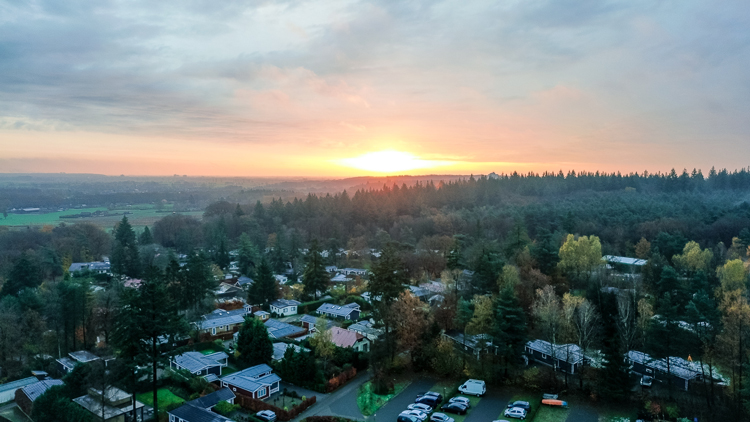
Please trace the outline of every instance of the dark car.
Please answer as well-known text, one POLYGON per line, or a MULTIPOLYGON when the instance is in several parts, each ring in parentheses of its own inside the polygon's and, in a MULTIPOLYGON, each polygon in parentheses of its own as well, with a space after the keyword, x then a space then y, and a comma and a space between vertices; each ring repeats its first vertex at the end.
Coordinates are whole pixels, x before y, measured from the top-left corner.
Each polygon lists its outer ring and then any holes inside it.
POLYGON ((441 409, 444 412, 457 414, 462 415, 466 414, 468 407, 461 403, 457 402, 451 402, 442 406, 441 409))
POLYGON ((527 412, 530 411, 531 407, 529 402, 523 401, 515 401, 517 402, 509 403, 506 408, 515 408, 513 407, 521 408, 527 411, 527 412))
POLYGON ((407 415, 399 415, 397 419, 397 422, 420 422, 415 416, 407 415))
POLYGON ((433 408, 435 408, 440 404, 440 400, 436 396, 428 395, 422 395, 424 396, 419 396, 415 401, 415 403, 419 403, 427 405, 433 408))
POLYGON ((436 397, 438 401, 442 401, 443 400, 443 396, 440 394, 436 392, 429 391, 429 392, 417 394, 417 398, 424 396, 432 396, 436 397))

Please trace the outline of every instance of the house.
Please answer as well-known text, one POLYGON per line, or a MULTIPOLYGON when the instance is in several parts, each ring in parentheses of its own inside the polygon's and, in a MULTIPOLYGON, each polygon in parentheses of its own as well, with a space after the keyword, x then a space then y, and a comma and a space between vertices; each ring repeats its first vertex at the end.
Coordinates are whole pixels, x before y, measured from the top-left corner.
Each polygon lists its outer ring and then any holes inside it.
POLYGON ((692 382, 703 382, 703 372, 699 363, 695 362, 691 362, 678 357, 671 357, 660 359, 653 358, 647 354, 642 352, 631 350, 625 356, 626 361, 629 365, 632 372, 642 375, 648 375, 659 381, 666 382, 671 382, 677 387, 687 391, 692 382))
POLYGON ((237 279, 236 284, 237 286, 242 288, 246 289, 255 282, 254 281, 249 277, 245 276, 241 276, 237 279))
POLYGON ((294 300, 278 299, 270 304, 270 309, 272 313, 283 316, 296 315, 297 313, 298 306, 301 302, 294 300))
POLYGON ((330 273, 334 273, 338 271, 338 269, 335 265, 333 266, 327 266, 326 265, 325 270, 330 273))
POLYGON ((573 344, 554 345, 549 342, 542 340, 533 340, 526 343, 525 350, 529 357, 542 364, 553 367, 556 370, 573 374, 581 367, 590 360, 577 345, 573 344))
POLYGON ((68 270, 70 274, 74 276, 78 273, 87 271, 92 273, 101 274, 106 274, 111 275, 111 265, 109 261, 104 261, 102 262, 93 262, 73 263, 70 265, 68 270))
POLYGON ((27 378, 21 379, 13 381, 0 385, 0 399, 3 403, 14 400, 17 390, 18 390, 27 386, 35 383, 39 381, 36 377, 29 377, 27 378))
POLYGON ((273 350, 272 361, 278 361, 283 359, 285 353, 288 348, 293 348, 296 353, 303 351, 310 352, 310 350, 293 344, 279 342, 273 343, 273 350))
POLYGON ((83 364, 98 360, 102 359, 101 358, 88 351, 83 350, 81 351, 70 352, 67 357, 63 357, 55 361, 58 363, 58 369, 64 374, 66 374, 74 369, 77 364, 81 363, 83 364))
MULTIPOLYGON (((63 380, 48 379, 40 380, 33 378, 37 381, 22 388, 15 390, 15 402, 27 415, 31 414, 33 407, 33 402, 50 388, 53 386, 59 386, 63 385, 63 380)), ((0 399, 4 402, 8 401, 4 395, 3 396, 4 390, 0 395, 0 399)))
POLYGON ((407 287, 411 293, 411 294, 419 299, 424 302, 428 302, 428 300, 432 294, 431 293, 430 291, 424 288, 416 286, 409 285, 407 287))
POLYGON ((264 324, 268 331, 269 336, 273 339, 280 339, 286 337, 297 337, 302 335, 306 333, 306 330, 304 328, 286 323, 280 321, 275 319, 268 319, 264 324))
POLYGON ((217 309, 210 313, 202 316, 201 320, 195 324, 200 332, 214 336, 238 331, 240 327, 244 322, 246 316, 250 313, 248 304, 241 309, 229 311, 221 309, 217 309))
POLYGON ((351 348, 357 351, 364 352, 368 352, 370 348, 370 340, 361 334, 350 330, 338 327, 333 327, 330 329, 331 333, 331 340, 336 346, 344 348, 351 348))
POLYGON ((348 329, 360 334, 365 337, 370 341, 374 341, 384 334, 384 330, 380 329, 373 328, 373 324, 368 321, 363 321, 350 325, 348 329))
POLYGON ((267 321, 270 317, 270 313, 265 311, 264 311, 260 310, 262 311, 257 311, 253 314, 254 316, 262 321, 267 321))
POLYGON ((206 355, 199 352, 187 352, 180 355, 174 356, 170 363, 170 368, 181 370, 186 370, 195 375, 205 375, 212 374, 221 376, 222 370, 227 364, 228 355, 223 352, 218 352, 206 355))
POLYGON ((640 273, 642 267, 646 265, 647 260, 643 259, 634 258, 619 256, 606 255, 601 258, 607 263, 606 268, 622 274, 635 274, 640 273))
POLYGON ((107 387, 103 394, 101 390, 89 388, 88 394, 74 399, 73 401, 91 413, 94 421, 109 422, 125 422, 133 412, 133 407, 135 407, 136 415, 140 420, 144 420, 143 410, 144 404, 136 400, 135 405, 132 402, 132 395, 115 387, 107 387))
POLYGON ((214 294, 217 299, 222 299, 226 300, 231 299, 241 299, 246 296, 246 292, 241 288, 235 285, 226 282, 222 282, 216 290, 214 290, 214 294))
MULTIPOLYGON (((319 318, 314 316, 308 315, 303 315, 300 320, 301 323, 304 329, 305 328, 310 332, 316 332, 317 330, 316 325, 319 319, 319 318)), ((330 329, 335 324, 329 320, 323 320, 326 321, 326 329, 330 329)))
POLYGON ((264 399, 279 391, 279 384, 282 379, 272 372, 272 368, 266 364, 261 364, 246 369, 223 377, 219 380, 220 386, 230 388, 232 392, 257 399, 264 399))
POLYGON ((341 306, 327 303, 324 303, 317 309, 317 313, 332 318, 338 318, 348 320, 355 320, 359 318, 360 312, 360 306, 356 303, 352 303, 341 306))
POLYGON ((480 355, 490 353, 497 354, 498 350, 498 346, 493 343, 491 336, 485 334, 469 335, 456 331, 449 331, 442 334, 443 337, 452 340, 455 348, 464 352, 469 353, 478 358, 480 355))
POLYGON ((350 280, 350 278, 345 275, 341 274, 338 274, 336 275, 330 279, 331 282, 338 283, 342 283, 346 282, 350 280))
POLYGON ((234 393, 227 388, 223 388, 207 395, 187 402, 181 406, 173 410, 167 412, 169 416, 169 422, 233 422, 232 420, 212 411, 213 407, 217 405, 220 401, 225 401, 233 405, 236 397, 234 393))
POLYGON ((346 268, 342 269, 337 270, 347 276, 353 276, 357 275, 360 276, 364 276, 367 274, 367 270, 365 269, 351 268, 346 268))

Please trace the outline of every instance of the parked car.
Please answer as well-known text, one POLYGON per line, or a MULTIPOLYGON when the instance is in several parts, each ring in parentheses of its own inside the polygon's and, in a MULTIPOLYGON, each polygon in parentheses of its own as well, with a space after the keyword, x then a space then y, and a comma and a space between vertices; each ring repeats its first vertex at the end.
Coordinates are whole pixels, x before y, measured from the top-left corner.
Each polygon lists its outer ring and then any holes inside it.
POLYGON ((429 391, 429 392, 418 394, 417 398, 424 396, 433 396, 437 398, 439 402, 443 400, 443 396, 440 394, 436 392, 429 391))
POLYGON ((468 407, 462 403, 456 402, 450 402, 440 407, 443 412, 453 413, 463 415, 467 413, 468 407))
POLYGON ((422 404, 432 407, 433 409, 438 407, 437 406, 440 404, 440 400, 436 396, 428 395, 422 395, 424 396, 419 396, 415 401, 415 403, 422 404))
POLYGON ((530 411, 531 407, 529 402, 523 401, 516 401, 507 405, 507 408, 515 408, 513 407, 521 408, 527 411, 527 412, 530 411))
POLYGON ((486 386, 485 382, 481 380, 469 379, 465 383, 461 385, 458 389, 462 394, 473 395, 480 397, 486 393, 486 386))
POLYGON ((459 396, 449 399, 449 403, 451 403, 455 402, 464 404, 467 408, 471 408, 471 404, 469 399, 465 397, 459 396))
POLYGON ((414 403, 407 406, 407 409, 412 410, 418 410, 423 412, 428 413, 432 412, 433 408, 432 407, 425 404, 419 403, 414 403))
POLYGON ((444 413, 437 412, 432 414, 430 418, 430 422, 455 422, 455 420, 444 413))
POLYGON ((509 408, 504 411, 503 416, 507 417, 520 419, 523 420, 526 418, 527 412, 525 409, 524 409, 516 407, 512 408, 509 408))
POLYGON ((264 421, 271 422, 272 422, 276 421, 277 417, 275 413, 273 411, 269 410, 263 410, 256 413, 256 417, 264 421))
POLYGON ((653 383, 653 377, 646 375, 645 375, 641 378, 640 383, 640 385, 644 387, 651 387, 653 383))
POLYGON ((428 414, 424 412, 417 410, 406 410, 402 412, 401 411, 400 415, 410 415, 415 417, 420 421, 424 421, 428 418, 428 414))
POLYGON ((420 422, 415 416, 411 415, 404 415, 400 414, 397 418, 397 422, 420 422))

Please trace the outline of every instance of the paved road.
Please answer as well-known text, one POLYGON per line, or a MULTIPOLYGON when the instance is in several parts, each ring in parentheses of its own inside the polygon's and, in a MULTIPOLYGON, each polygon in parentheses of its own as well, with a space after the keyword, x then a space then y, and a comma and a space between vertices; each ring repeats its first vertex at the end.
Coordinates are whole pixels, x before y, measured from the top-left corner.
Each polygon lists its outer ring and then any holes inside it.
POLYGON ((411 383, 405 390, 388 402, 370 418, 378 422, 395 422, 399 413, 406 409, 409 404, 413 403, 417 395, 426 391, 435 384, 435 380, 426 378, 418 378, 411 383))
POLYGON ((565 422, 598 422, 598 412, 594 408, 584 405, 575 405, 577 406, 572 406, 568 416, 565 422))
POLYGON ((485 395, 480 401, 477 406, 470 410, 464 422, 490 422, 496 420, 498 417, 506 407, 511 397, 510 393, 501 391, 498 389, 490 387, 485 395))
POLYGON ((357 376, 338 390, 321 398, 319 396, 314 405, 294 419, 294 421, 299 421, 309 416, 313 416, 317 415, 324 416, 338 416, 356 420, 364 420, 365 418, 359 410, 356 401, 358 390, 361 385, 370 379, 370 371, 357 373, 357 376))

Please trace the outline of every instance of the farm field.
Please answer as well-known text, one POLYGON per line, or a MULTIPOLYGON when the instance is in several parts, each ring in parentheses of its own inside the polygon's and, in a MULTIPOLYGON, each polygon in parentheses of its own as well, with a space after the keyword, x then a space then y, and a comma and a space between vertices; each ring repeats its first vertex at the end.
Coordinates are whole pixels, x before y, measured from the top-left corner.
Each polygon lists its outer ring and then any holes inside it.
MULTIPOLYGON (((79 222, 89 222, 107 229, 111 229, 117 221, 121 220, 125 212, 130 212, 127 216, 132 226, 139 227, 149 225, 169 214, 170 206, 166 206, 161 210, 157 210, 152 204, 144 204, 128 207, 109 209, 103 207, 73 208, 61 211, 39 214, 17 214, 9 213, 6 219, 0 216, 0 226, 19 227, 51 225, 56 226, 61 223, 72 224, 79 222), (85 212, 94 213, 98 211, 108 211, 110 215, 79 218, 60 218, 60 216, 70 215, 85 212)), ((198 218, 202 217, 203 211, 187 211, 179 214, 194 216, 198 218)))

